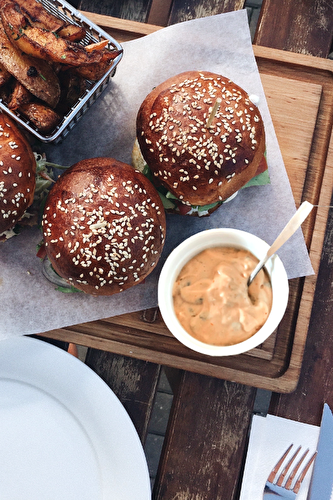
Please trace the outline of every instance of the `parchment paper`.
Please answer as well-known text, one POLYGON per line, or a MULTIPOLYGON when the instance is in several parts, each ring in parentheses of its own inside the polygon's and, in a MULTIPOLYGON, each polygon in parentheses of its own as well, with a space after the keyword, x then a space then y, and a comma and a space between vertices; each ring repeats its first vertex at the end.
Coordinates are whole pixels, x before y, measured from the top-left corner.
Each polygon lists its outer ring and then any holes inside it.
MULTIPOLYGON (((160 269, 169 252, 185 238, 206 228, 223 227, 232 227, 252 232, 271 244, 295 211, 295 206, 290 186, 269 113, 253 52, 246 11, 242 10, 173 25, 148 36, 123 44, 124 55, 107 89, 60 145, 44 145, 48 160, 64 165, 70 165, 82 159, 100 156, 109 156, 130 163, 132 146, 135 138, 135 118, 141 102, 154 86, 171 76, 186 70, 209 70, 228 77, 252 94, 260 97, 259 107, 265 123, 267 139, 267 156, 271 181, 271 185, 242 189, 234 200, 224 205, 208 218, 183 217, 179 215, 168 216, 166 245, 159 265, 144 283, 112 297, 92 297, 81 293, 65 294, 60 292, 42 276, 42 263, 36 256, 36 246, 41 239, 39 228, 30 228, 0 246, 0 338, 15 335, 40 333, 57 328, 157 306, 157 282, 160 269)), ((278 251, 290 278, 308 275, 313 273, 301 229, 278 251)))

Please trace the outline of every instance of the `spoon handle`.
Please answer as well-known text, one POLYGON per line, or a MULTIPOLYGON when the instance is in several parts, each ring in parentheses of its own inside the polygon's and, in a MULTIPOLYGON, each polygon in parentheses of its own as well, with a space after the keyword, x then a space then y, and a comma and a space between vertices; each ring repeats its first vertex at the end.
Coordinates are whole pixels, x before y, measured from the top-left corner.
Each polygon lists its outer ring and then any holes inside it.
POLYGON ((251 283, 256 275, 259 271, 265 264, 270 257, 291 237, 304 221, 312 210, 313 205, 306 201, 304 201, 296 212, 286 225, 274 242, 268 250, 266 255, 261 260, 251 274, 249 279, 249 283, 251 283))
POLYGON ((267 253, 268 258, 274 254, 295 232, 305 220, 311 211, 313 207, 313 205, 306 201, 304 201, 296 212, 286 225, 274 242, 269 249, 267 253))

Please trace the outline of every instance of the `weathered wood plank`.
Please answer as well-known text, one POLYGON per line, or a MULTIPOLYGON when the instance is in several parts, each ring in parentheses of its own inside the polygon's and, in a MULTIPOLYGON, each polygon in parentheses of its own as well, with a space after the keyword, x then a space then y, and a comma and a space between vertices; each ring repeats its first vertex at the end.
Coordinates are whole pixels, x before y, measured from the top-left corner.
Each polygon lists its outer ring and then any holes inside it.
POLYGON ((260 15, 254 40, 254 44, 300 53, 322 57, 327 57, 332 49, 333 31, 333 2, 329 0, 281 0, 277 3, 276 0, 263 0, 260 15))
MULTIPOLYGON (((333 300, 333 292, 331 284, 333 280, 333 264, 331 255, 333 231, 333 213, 331 208, 328 216, 324 243, 322 251, 307 340, 299 382, 295 391, 287 395, 273 394, 270 412, 283 417, 318 425, 320 420, 324 400, 333 407, 333 373, 332 369, 333 349, 331 339, 331 327, 332 321, 330 304, 333 300)), ((254 41, 255 44, 288 51, 322 57, 327 57, 332 49, 333 25, 333 1, 321 0, 299 0, 275 2, 271 0, 264 0, 254 41)), ((331 139, 326 165, 327 172, 333 164, 333 139, 331 139)), ((332 124, 332 115, 330 119, 332 124)))
POLYGON ((86 16, 89 20, 97 25, 116 39, 120 43, 138 38, 154 32, 161 28, 160 26, 124 19, 89 12, 85 11, 81 11, 82 14, 86 16))
POLYGON ((173 24, 197 18, 238 10, 243 8, 246 0, 174 0, 172 7, 168 24, 173 24))
POLYGON ((125 357, 107 352, 94 349, 88 349, 86 360, 86 364, 103 379, 116 395, 124 406, 132 420, 142 442, 144 443, 147 435, 147 430, 153 406, 158 381, 160 373, 160 366, 156 364, 125 357))
MULTIPOLYGON (((332 256, 333 238, 333 209, 331 208, 329 213, 317 283, 308 336, 299 383, 295 392, 289 395, 274 395, 272 401, 270 412, 288 418, 312 424, 319 425, 324 401, 333 408, 333 361, 332 325, 333 281, 333 260, 332 256)), ((327 163, 333 166, 333 133, 332 135, 327 163)), ((331 202, 333 206, 333 197, 331 202)))
POLYGON ((114 1, 106 0, 82 0, 78 2, 77 9, 114 17, 121 18, 144 23, 147 19, 151 1, 149 0, 112 0, 114 1))
POLYGON ((147 19, 147 23, 149 23, 161 26, 167 26, 168 24, 171 9, 173 0, 152 0, 150 9, 149 14, 147 19))
POLYGON ((181 500, 231 500, 237 497, 240 473, 242 469, 243 459, 256 389, 242 385, 193 374, 183 371, 178 391, 174 395, 168 428, 159 468, 155 482, 153 496, 154 500, 176 499, 181 500))
POLYGON ((187 20, 242 9, 246 0, 145 0, 114 0, 111 2, 108 0, 79 0, 81 1, 71 2, 76 4, 76 8, 97 14, 101 14, 118 18, 141 22, 145 22, 156 25, 165 26, 187 20))

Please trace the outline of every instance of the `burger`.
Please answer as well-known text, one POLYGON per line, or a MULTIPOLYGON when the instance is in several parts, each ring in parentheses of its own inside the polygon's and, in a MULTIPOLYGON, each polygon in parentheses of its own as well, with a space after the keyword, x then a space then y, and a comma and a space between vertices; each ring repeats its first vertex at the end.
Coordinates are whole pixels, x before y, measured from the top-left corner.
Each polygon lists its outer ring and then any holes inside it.
POLYGON ((57 274, 76 289, 94 295, 113 295, 143 281, 156 266, 164 245, 166 227, 165 214, 159 195, 153 185, 144 175, 127 164, 111 158, 100 157, 80 161, 67 169, 57 180, 52 187, 46 200, 42 220, 43 237, 47 258, 57 274))
POLYGON ((0 111, 0 240, 4 240, 8 238, 16 225, 23 217, 27 209, 33 203, 36 181, 36 162, 34 154, 28 141, 15 124, 11 118, 0 111))
POLYGON ((142 102, 137 115, 136 126, 137 139, 132 156, 133 164, 144 170, 158 188, 168 211, 201 215, 207 215, 233 196, 256 176, 266 170, 265 176, 258 183, 268 182, 267 166, 264 155, 265 151, 265 133, 263 121, 258 108, 243 89, 227 78, 209 71, 188 71, 170 78, 153 89, 142 102))

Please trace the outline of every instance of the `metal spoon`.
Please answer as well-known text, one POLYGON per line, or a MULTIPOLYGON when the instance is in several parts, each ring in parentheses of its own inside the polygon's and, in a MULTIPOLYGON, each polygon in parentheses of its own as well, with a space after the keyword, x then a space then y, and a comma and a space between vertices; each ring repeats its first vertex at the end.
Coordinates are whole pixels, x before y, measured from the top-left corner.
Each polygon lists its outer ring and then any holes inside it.
POLYGON ((306 201, 301 204, 299 208, 284 228, 271 246, 268 250, 266 254, 260 261, 255 268, 249 277, 248 282, 249 287, 255 277, 265 264, 270 257, 290 238, 308 216, 312 209, 313 205, 306 201))

